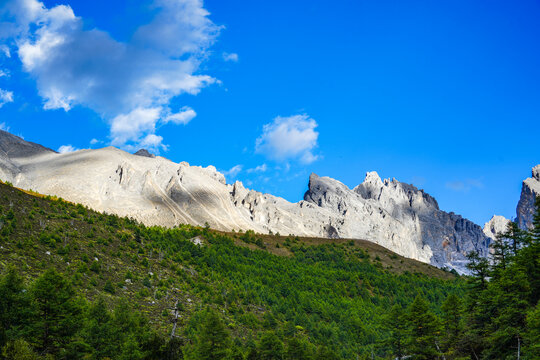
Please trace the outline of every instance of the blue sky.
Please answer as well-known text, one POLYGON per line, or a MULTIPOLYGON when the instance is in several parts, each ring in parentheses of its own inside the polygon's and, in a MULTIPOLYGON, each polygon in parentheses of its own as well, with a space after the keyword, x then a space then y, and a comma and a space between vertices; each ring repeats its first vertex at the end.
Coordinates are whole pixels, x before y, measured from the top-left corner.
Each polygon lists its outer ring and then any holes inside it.
POLYGON ((311 172, 337 179, 352 187, 363 181, 366 171, 376 170, 382 178, 394 177, 413 184, 435 196, 443 210, 459 213, 482 225, 494 214, 514 217, 522 180, 530 175, 530 168, 540 162, 539 138, 540 126, 540 4, 536 1, 352 1, 288 1, 186 0, 60 1, 12 0, 0 4, 0 124, 12 132, 52 148, 65 151, 114 145, 132 151, 144 146, 176 162, 215 166, 226 173, 229 181, 241 180, 249 187, 297 201, 302 198, 311 172))

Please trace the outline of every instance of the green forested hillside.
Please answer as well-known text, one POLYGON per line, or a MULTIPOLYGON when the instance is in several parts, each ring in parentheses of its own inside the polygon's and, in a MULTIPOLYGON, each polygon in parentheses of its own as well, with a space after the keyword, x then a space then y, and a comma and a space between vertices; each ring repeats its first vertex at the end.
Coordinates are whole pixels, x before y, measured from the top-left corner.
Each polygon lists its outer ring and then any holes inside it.
MULTIPOLYGON (((460 302, 470 286, 462 278, 398 256, 384 249, 356 241, 326 241, 293 237, 261 236, 253 233, 225 234, 208 229, 182 225, 174 229, 144 226, 132 220, 94 212, 80 205, 24 192, 7 185, 0 184, 0 311, 2 356, 7 359, 59 358, 63 359, 318 359, 395 358, 400 350, 410 355, 418 345, 412 339, 426 338, 425 348, 437 347, 435 360, 445 351, 447 359, 458 354, 457 346, 450 345, 449 333, 460 339, 465 331, 461 321, 457 330, 450 327, 448 318, 452 302, 460 302), (431 327, 432 332, 414 335, 415 329, 431 327), (175 337, 170 337, 176 321, 175 337)), ((522 324, 537 321, 534 314, 527 318, 524 312, 522 324)), ((465 316, 460 312, 453 314, 461 319, 465 316)), ((522 310, 533 304, 531 299, 522 310)))

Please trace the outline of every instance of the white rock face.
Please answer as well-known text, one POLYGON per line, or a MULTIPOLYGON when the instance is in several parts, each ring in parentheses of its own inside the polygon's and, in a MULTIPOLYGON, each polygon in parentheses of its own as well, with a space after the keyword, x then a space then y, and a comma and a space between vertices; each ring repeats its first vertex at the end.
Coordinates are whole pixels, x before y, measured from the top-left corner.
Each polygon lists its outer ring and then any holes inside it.
POLYGON ((434 198, 413 186, 393 180, 381 180, 375 172, 368 173, 363 183, 352 189, 333 179, 312 174, 303 202, 291 203, 281 198, 247 189, 239 182, 226 184, 225 177, 212 166, 204 168, 183 162, 178 164, 164 158, 133 155, 112 147, 61 154, 25 141, 7 133, 0 133, 0 177, 18 187, 61 197, 72 202, 81 203, 97 210, 134 218, 148 225, 172 226, 182 223, 204 226, 207 222, 210 227, 221 230, 252 230, 263 233, 274 233, 333 238, 355 238, 373 241, 404 256, 439 266, 448 266, 462 272, 466 254, 473 249, 487 255, 489 240, 478 226, 460 216, 440 211, 434 198), (13 157, 3 152, 2 138, 9 135, 8 144, 16 143, 19 150, 13 157))
POLYGON ((485 223, 483 230, 485 235, 495 241, 497 234, 506 232, 508 224, 510 223, 510 220, 502 216, 497 215, 493 215, 493 216, 489 221, 485 223))
POLYGON ((532 168, 532 176, 523 181, 521 195, 516 210, 517 216, 516 221, 519 227, 524 230, 529 229, 532 227, 533 216, 535 212, 535 199, 540 196, 540 164, 532 168))

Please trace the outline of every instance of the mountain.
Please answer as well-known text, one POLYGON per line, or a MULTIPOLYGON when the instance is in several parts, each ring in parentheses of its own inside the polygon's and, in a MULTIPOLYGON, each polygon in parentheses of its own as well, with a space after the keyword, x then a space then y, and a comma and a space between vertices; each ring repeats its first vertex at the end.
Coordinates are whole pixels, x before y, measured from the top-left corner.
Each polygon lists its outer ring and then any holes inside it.
POLYGON ((99 211, 132 217, 148 225, 160 225, 171 227, 183 223, 195 225, 208 225, 212 228, 225 231, 250 229, 260 233, 275 233, 316 237, 365 239, 383 246, 401 255, 438 266, 464 270, 465 255, 473 249, 487 256, 490 241, 479 226, 458 215, 441 211, 433 197, 411 185, 394 180, 381 180, 375 172, 368 173, 364 181, 352 190, 337 180, 312 174, 303 201, 292 203, 278 197, 245 188, 241 182, 227 184, 224 176, 212 166, 205 167, 191 166, 187 162, 175 163, 165 158, 134 155, 112 147, 61 154, 32 143, 28 143, 3 131, 0 135, 0 144, 8 144, 0 156, 0 174, 4 180, 24 189, 31 189, 40 193, 59 196, 69 201, 82 204, 99 211), (10 151, 10 144, 14 144, 15 150, 10 151))
POLYGON ((532 227, 533 216, 535 209, 534 205, 536 197, 540 196, 540 164, 532 168, 532 177, 528 178, 523 181, 521 195, 516 210, 517 216, 516 221, 519 227, 524 230, 529 229, 532 227))
POLYGON ((495 240, 498 233, 504 233, 507 229, 508 223, 511 221, 502 216, 498 215, 494 215, 484 226, 483 231, 486 236, 494 240, 495 240))

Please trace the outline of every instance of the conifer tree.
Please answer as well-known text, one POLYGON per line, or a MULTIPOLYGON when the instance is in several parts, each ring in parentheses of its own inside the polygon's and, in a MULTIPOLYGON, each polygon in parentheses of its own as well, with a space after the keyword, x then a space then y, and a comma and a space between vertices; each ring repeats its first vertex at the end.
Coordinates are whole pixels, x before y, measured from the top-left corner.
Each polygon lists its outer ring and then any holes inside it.
POLYGON ((527 330, 525 334, 524 345, 523 352, 526 357, 532 359, 540 359, 540 303, 538 303, 529 313, 527 317, 527 330))
POLYGON ((295 336, 295 337, 289 340, 287 346, 284 359, 289 360, 313 360, 314 352, 309 343, 305 338, 299 336, 295 336))
POLYGON ((41 353, 48 354, 57 354, 66 346, 81 327, 82 323, 82 305, 75 296, 75 292, 70 283, 64 276, 53 269, 49 269, 42 274, 32 285, 31 292, 36 312, 33 318, 32 327, 33 332, 37 341, 37 347, 41 353))
POLYGON ((462 309, 463 305, 461 300, 456 294, 450 294, 441 307, 442 312, 441 321, 445 334, 443 342, 445 352, 449 355, 453 355, 457 352, 458 343, 463 331, 462 316, 462 309))
POLYGON ((196 341, 195 351, 196 359, 205 360, 221 360, 227 357, 231 343, 230 335, 225 327, 224 323, 216 312, 211 309, 207 309, 204 315, 199 334, 196 341))
POLYGON ((394 305, 386 317, 383 324, 385 328, 389 333, 389 338, 385 341, 385 345, 386 345, 392 350, 392 354, 398 359, 402 359, 405 355, 405 344, 407 333, 407 320, 402 307, 398 305, 394 305))
POLYGON ((408 352, 414 359, 423 360, 430 360, 437 359, 441 353, 437 350, 439 340, 440 330, 439 320, 436 316, 430 309, 427 302, 422 296, 418 295, 408 309, 408 320, 409 328, 407 346, 408 352))
POLYGON ((22 277, 18 275, 17 271, 13 268, 9 268, 8 273, 0 278, 0 349, 5 345, 7 341, 16 339, 22 336, 26 327, 30 321, 31 308, 30 299, 24 285, 22 277))
POLYGON ((283 342, 279 338, 274 331, 266 331, 261 337, 259 344, 258 351, 258 355, 260 360, 282 360, 283 358, 284 349, 283 342))

